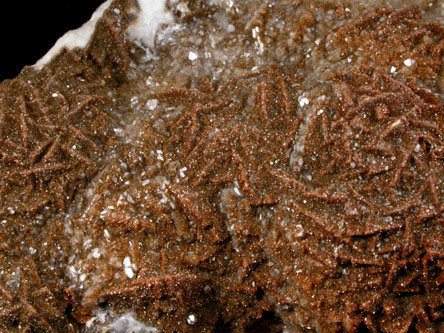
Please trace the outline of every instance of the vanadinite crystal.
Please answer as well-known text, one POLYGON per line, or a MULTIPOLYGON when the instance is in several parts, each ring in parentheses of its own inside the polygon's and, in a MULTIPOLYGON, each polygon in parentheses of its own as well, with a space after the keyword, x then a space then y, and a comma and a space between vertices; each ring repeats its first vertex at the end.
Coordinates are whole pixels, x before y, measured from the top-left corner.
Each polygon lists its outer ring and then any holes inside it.
POLYGON ((64 49, 43 66, 26 67, 17 78, 0 83, 0 332, 11 332, 359 332, 444 332, 444 64, 444 3, 440 1, 250 0, 166 1, 142 0, 116 0, 107 2, 87 47, 64 49), (149 24, 160 24, 155 35, 149 24))

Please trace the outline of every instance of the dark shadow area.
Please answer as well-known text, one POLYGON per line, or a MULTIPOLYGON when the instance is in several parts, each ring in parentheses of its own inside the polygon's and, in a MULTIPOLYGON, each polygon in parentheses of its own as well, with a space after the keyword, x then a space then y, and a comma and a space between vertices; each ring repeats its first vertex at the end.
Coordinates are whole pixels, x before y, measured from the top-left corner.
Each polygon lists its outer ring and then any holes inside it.
POLYGON ((276 316, 274 312, 264 311, 262 318, 258 320, 252 325, 246 329, 245 333, 280 333, 283 331, 283 327, 282 322, 280 318, 276 316))
POLYGON ((361 323, 357 330, 357 333, 370 333, 370 331, 364 323, 361 323))
POLYGON ((2 33, 2 38, 0 64, 0 81, 14 78, 21 70, 26 65, 32 65, 45 54, 66 31, 78 28, 84 23, 89 20, 92 14, 95 10, 105 0, 66 0, 62 1, 9 1, 0 12, 0 26, 2 33))
POLYGON ((229 325, 228 324, 224 324, 222 316, 219 316, 218 322, 216 323, 215 332, 216 333, 230 333, 229 325))

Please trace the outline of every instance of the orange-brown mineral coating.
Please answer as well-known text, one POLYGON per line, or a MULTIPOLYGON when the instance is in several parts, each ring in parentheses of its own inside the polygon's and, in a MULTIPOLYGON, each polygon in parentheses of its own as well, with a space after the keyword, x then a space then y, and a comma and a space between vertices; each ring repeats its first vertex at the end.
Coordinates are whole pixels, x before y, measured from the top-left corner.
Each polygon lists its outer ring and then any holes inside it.
POLYGON ((99 25, 94 42, 83 52, 62 55, 40 74, 25 71, 18 78, 1 84, 1 152, 0 330, 66 331, 93 328, 86 322, 100 309, 123 313, 133 311, 139 320, 150 323, 162 332, 245 331, 357 331, 443 331, 444 284, 442 204, 444 167, 442 77, 443 26, 432 21, 441 6, 439 2, 398 10, 378 8, 361 15, 359 3, 297 1, 214 3, 189 1, 185 10, 172 1, 169 5, 181 27, 161 30, 156 45, 159 58, 143 64, 142 51, 125 44, 122 34, 130 17, 131 2, 116 1, 99 25), (189 60, 189 51, 199 56, 189 60), (117 6, 124 20, 113 10, 117 6))
MULTIPOLYGON (((65 313, 66 308, 72 308, 70 294, 63 283, 64 269, 70 254, 63 224, 65 216, 78 192, 82 191, 100 169, 103 158, 116 141, 112 126, 119 121, 116 114, 120 106, 126 104, 124 95, 117 105, 108 95, 117 90, 122 84, 128 64, 128 53, 122 32, 129 22, 128 17, 121 20, 111 13, 98 24, 96 34, 87 49, 64 52, 48 66, 38 73, 26 67, 17 78, 0 83, 0 322, 0 332, 29 331, 47 332, 52 331, 70 332, 78 329, 78 323, 65 313)), ((128 1, 119 1, 113 5, 126 13, 130 5, 128 1)))

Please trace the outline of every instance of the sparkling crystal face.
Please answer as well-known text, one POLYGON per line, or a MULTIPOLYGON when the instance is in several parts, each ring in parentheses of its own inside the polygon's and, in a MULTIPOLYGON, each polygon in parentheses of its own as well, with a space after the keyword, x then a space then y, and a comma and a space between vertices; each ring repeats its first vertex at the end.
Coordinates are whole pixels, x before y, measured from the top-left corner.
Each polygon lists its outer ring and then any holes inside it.
POLYGON ((0 328, 9 331, 27 330, 172 332, 237 331, 241 332, 354 331, 439 330, 443 328, 443 246, 444 143, 443 72, 444 27, 440 22, 444 8, 439 1, 373 1, 371 9, 365 1, 168 1, 132 3, 120 0, 108 3, 86 48, 63 51, 41 70, 27 69, 17 79, 0 84, 0 328))

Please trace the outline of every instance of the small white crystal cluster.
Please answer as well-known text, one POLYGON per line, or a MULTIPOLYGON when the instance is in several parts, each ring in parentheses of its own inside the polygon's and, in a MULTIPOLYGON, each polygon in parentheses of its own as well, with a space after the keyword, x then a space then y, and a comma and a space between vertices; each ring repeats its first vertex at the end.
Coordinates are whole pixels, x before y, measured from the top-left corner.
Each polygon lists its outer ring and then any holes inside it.
POLYGON ((154 44, 155 34, 160 25, 173 22, 173 18, 171 14, 165 10, 165 0, 139 0, 140 13, 135 23, 128 28, 127 33, 128 36, 131 40, 139 42, 145 47, 153 47, 154 44))
POLYGON ((93 332, 100 332, 123 333, 155 333, 159 332, 155 327, 145 324, 141 322, 136 319, 133 313, 123 313, 118 316, 112 311, 108 310, 106 311, 100 310, 95 313, 95 315, 86 323, 84 333, 93 332))

